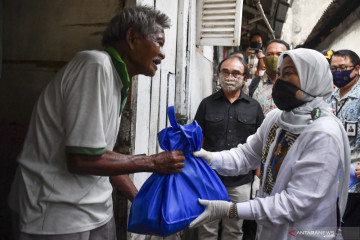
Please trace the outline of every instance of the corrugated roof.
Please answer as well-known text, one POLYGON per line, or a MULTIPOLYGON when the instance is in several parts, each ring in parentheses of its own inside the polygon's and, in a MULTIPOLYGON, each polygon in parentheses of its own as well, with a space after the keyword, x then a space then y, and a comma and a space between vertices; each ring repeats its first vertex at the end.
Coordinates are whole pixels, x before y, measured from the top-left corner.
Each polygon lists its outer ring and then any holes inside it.
POLYGON ((360 5, 360 1, 356 0, 333 0, 326 9, 321 16, 306 40, 303 45, 305 47, 313 48, 326 38, 345 18, 360 5))

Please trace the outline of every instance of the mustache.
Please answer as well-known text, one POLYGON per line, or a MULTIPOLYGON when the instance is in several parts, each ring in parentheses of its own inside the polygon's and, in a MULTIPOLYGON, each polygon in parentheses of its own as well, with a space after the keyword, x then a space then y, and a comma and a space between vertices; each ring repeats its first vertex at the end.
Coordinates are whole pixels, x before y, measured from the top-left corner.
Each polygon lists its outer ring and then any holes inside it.
POLYGON ((231 77, 233 78, 223 78, 222 80, 226 82, 232 82, 240 80, 237 78, 231 77))
POLYGON ((161 57, 157 56, 153 58, 153 61, 156 62, 160 62, 164 59, 161 57))

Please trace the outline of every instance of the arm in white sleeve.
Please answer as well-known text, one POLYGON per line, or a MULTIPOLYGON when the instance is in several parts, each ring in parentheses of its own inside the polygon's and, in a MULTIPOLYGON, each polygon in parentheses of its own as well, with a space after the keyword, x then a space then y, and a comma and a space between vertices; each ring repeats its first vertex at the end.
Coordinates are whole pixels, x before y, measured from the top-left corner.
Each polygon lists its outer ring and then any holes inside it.
POLYGON ((212 163, 211 167, 218 172, 221 176, 235 176, 243 174, 247 174, 251 170, 256 169, 260 164, 261 157, 263 145, 261 126, 254 135, 249 136, 245 144, 239 144, 237 147, 227 151, 215 152, 213 154, 214 159, 212 163))
MULTIPOLYGON (((340 154, 339 147, 334 139, 325 133, 312 132, 298 138, 299 142, 298 147, 295 151, 302 151, 298 159, 294 160, 292 169, 290 173, 282 173, 285 174, 291 174, 289 183, 281 183, 286 184, 284 190, 273 195, 262 198, 257 198, 251 201, 251 206, 254 217, 257 222, 264 225, 269 224, 282 224, 288 222, 294 222, 311 214, 319 205, 323 201, 330 201, 334 200, 334 206, 336 203, 336 199, 329 199, 327 196, 329 189, 337 190, 340 159, 340 154)), ((281 175, 277 175, 277 181, 281 180, 281 175)), ((288 160, 285 157, 284 161, 288 160)))
POLYGON ((245 202, 237 203, 237 206, 238 218, 242 219, 253 220, 255 219, 254 215, 252 214, 251 205, 249 201, 247 202, 245 202))

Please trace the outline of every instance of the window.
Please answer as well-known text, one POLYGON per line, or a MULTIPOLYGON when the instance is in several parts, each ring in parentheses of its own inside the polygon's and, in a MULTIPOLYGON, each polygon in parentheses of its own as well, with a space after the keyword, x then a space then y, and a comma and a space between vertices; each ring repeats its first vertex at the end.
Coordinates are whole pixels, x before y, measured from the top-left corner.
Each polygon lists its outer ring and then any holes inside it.
POLYGON ((241 27, 242 12, 243 0, 197 0, 197 45, 212 46, 236 46, 240 45, 241 27))

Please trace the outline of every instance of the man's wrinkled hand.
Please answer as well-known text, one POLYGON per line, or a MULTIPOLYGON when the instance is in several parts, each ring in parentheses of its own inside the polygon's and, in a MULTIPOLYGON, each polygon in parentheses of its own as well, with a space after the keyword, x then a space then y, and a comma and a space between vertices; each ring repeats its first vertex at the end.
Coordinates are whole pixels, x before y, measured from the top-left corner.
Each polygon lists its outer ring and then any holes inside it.
POLYGON ((199 199, 199 203, 204 206, 206 206, 206 208, 202 214, 190 223, 189 228, 196 228, 208 222, 210 222, 217 219, 225 218, 229 218, 229 212, 231 204, 231 202, 216 200, 211 200, 213 201, 199 199))
POLYGON ((205 150, 201 148, 201 150, 199 151, 194 151, 193 154, 194 157, 202 158, 209 164, 207 165, 211 165, 214 159, 213 153, 205 150))
POLYGON ((184 164, 185 158, 182 151, 178 150, 176 151, 166 151, 156 154, 150 156, 153 158, 154 168, 153 172, 155 172, 161 174, 169 174, 180 173, 185 165, 184 164))

